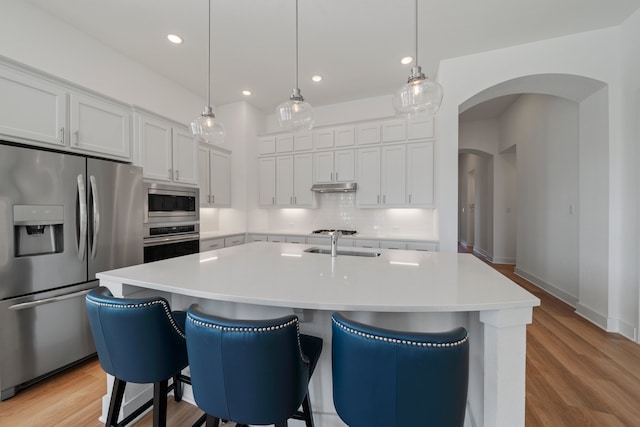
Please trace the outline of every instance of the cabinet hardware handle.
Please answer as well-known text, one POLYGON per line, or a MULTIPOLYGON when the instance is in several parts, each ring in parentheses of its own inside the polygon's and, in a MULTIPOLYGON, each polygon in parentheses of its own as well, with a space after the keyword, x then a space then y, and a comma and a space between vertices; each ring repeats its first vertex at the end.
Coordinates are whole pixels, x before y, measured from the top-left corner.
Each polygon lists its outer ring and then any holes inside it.
POLYGON ((380 195, 377 195, 377 204, 380 204, 380 195))
POLYGON ((383 195, 383 204, 386 204, 386 195, 383 195))
POLYGON ((272 197, 272 205, 275 205, 275 197, 272 197))
POLYGON ((173 178, 173 176, 172 169, 168 169, 168 177, 171 181, 173 178))
POLYGON ((211 203, 211 195, 208 195, 208 203, 211 203))
POLYGON ((215 203, 215 195, 211 195, 211 203, 215 203))
POLYGON ((79 130, 77 130, 74 132, 75 138, 75 145, 78 146, 80 145, 79 136, 79 130))
POLYGON ((408 196, 408 201, 410 205, 412 202, 412 196, 410 193, 408 196))
POLYGON ((179 181, 179 170, 175 170, 175 180, 178 181, 179 181))
POLYGON ((64 144, 65 130, 64 126, 59 129, 60 137, 60 142, 64 144))
POLYGON ((334 181, 334 172, 331 172, 331 181, 334 181))
POLYGON ((297 196, 294 196, 294 204, 298 205, 297 204, 297 196))
POLYGON ((337 182, 339 178, 338 177, 338 176, 339 175, 337 171, 335 174, 335 179, 337 182))

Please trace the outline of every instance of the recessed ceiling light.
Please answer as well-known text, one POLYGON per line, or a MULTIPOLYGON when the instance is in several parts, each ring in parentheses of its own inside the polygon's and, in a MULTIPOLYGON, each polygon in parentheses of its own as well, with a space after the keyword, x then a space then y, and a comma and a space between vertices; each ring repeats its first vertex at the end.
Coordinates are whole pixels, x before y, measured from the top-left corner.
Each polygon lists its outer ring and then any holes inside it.
POLYGON ((246 89, 241 91, 242 95, 247 96, 251 96, 252 94, 253 93, 249 90, 246 89))
POLYGON ((413 57, 409 56, 408 56, 401 58, 401 63, 404 65, 411 64, 409 63, 413 62, 413 57))
POLYGON ((314 75, 313 77, 312 75, 312 81, 316 82, 320 82, 322 80, 322 76, 318 75, 314 75))
POLYGON ((183 39, 179 36, 174 34, 168 34, 167 37, 167 39, 171 42, 175 44, 181 44, 183 43, 183 39))

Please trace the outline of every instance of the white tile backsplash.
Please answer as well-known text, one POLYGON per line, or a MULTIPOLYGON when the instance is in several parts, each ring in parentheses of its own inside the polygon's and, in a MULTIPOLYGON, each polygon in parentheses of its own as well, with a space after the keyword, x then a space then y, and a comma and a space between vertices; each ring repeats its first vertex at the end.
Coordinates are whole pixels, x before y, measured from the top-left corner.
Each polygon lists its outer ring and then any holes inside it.
MULTIPOLYGON (((316 229, 326 228, 349 229, 354 229, 361 233, 369 233, 383 234, 390 238, 394 235, 409 236, 413 235, 422 239, 437 239, 437 227, 435 221, 435 213, 433 209, 360 209, 356 207, 356 193, 322 193, 318 196, 318 207, 314 209, 266 209, 268 218, 268 230, 299 232, 309 232, 316 229)), ((248 229, 252 229, 251 223, 248 229)))

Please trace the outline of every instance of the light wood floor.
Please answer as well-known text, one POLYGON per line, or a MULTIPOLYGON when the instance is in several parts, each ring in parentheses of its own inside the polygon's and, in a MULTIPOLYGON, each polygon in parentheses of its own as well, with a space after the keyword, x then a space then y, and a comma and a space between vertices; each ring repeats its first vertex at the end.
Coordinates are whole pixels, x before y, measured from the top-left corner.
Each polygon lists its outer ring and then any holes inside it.
MULTIPOLYGON (((492 265, 498 270, 541 299, 542 305, 534 309, 533 323, 528 326, 527 341, 526 427, 590 427, 640 426, 640 346, 616 334, 607 333, 575 314, 573 309, 514 274, 512 265, 492 265)), ((101 399, 106 390, 105 378, 96 358, 19 392, 14 398, 0 403, 0 427, 78 426, 85 427, 101 426, 98 420, 101 409, 101 399)), ((202 413, 187 402, 176 403, 170 398, 168 412, 168 425, 173 426, 190 426, 202 413)), ((151 426, 150 414, 135 425, 139 427, 151 426)))

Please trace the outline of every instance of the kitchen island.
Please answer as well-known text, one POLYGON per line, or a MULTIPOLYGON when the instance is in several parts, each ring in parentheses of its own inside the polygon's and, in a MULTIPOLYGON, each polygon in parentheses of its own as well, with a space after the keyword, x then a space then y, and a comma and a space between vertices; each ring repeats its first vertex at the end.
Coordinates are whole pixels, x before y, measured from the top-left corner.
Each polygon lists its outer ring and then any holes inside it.
MULTIPOLYGON (((96 277, 117 296, 132 297, 163 294, 171 303, 173 309, 186 309, 191 303, 198 302, 205 310, 222 316, 242 318, 264 318, 296 313, 301 321, 301 331, 324 338, 323 354, 309 386, 317 427, 345 426, 334 412, 331 384, 331 313, 339 310, 355 320, 385 327, 416 331, 437 331, 464 325, 469 331, 470 353, 470 376, 466 426, 524 426, 525 386, 526 325, 532 321, 532 308, 540 303, 538 299, 472 255, 466 254, 389 250, 376 250, 380 256, 327 255, 305 252, 309 245, 256 242, 248 244, 99 273, 96 277)), ((149 395, 152 387, 141 385, 128 391, 122 408, 125 414, 136 408, 144 398, 140 391, 144 388, 149 395)), ((103 400, 103 415, 108 405, 108 394, 103 400)), ((190 390, 186 390, 184 400, 191 400, 190 390)))

